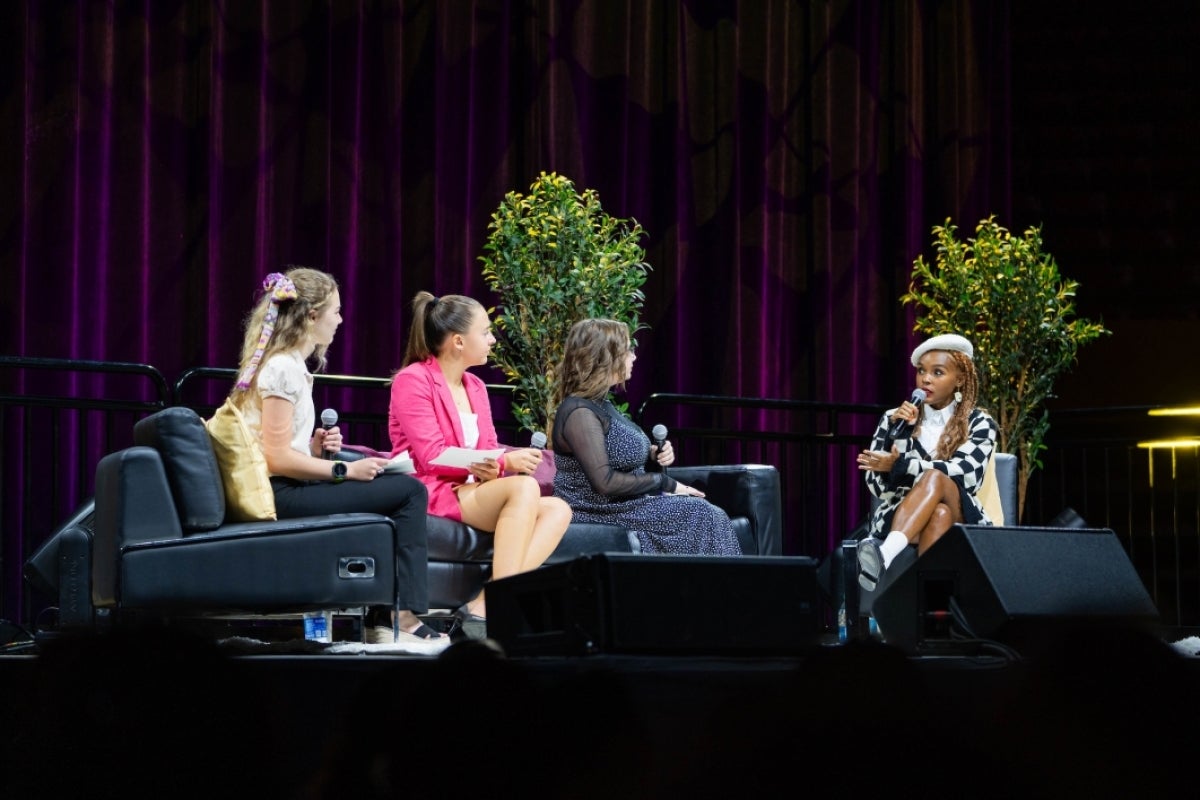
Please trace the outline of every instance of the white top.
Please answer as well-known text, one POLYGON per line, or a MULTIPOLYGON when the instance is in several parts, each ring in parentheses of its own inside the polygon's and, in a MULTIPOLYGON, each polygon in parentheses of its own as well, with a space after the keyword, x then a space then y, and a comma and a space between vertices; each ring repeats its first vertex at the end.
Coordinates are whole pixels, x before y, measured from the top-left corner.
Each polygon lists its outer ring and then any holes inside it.
MULTIPOLYGON (((479 438, 478 415, 474 413, 459 411, 460 422, 463 433, 464 443, 465 448, 474 449, 478 443, 479 438)), ((466 482, 469 483, 475 482, 475 475, 468 475, 466 482)))
MULTIPOLYGON (((956 409, 957 403, 952 401, 942 409, 934 409, 927 405, 923 406, 923 418, 918 439, 922 446, 927 452, 932 454, 936 452, 936 448, 946 425, 952 417, 956 409)), ((946 454, 947 459, 950 454, 946 454)))
POLYGON ((479 438, 478 415, 474 413, 460 411, 459 414, 464 439, 463 446, 470 449, 474 449, 478 445, 479 438))
POLYGON ((296 408, 293 416, 291 446, 295 450, 306 455, 311 455, 309 444, 316 425, 315 411, 312 394, 313 378, 307 367, 304 357, 297 350, 274 355, 259 367, 257 382, 260 403, 247 403, 243 411, 247 423, 261 443, 261 397, 279 397, 292 403, 296 408))

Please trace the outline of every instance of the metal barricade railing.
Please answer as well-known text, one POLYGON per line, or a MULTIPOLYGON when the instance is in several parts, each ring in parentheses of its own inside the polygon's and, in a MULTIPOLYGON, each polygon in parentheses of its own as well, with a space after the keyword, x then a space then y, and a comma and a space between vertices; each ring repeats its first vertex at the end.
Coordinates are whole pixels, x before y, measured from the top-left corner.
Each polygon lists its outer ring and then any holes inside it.
POLYGON ((0 485, 5 489, 0 494, 0 616, 28 622, 31 611, 29 590, 22 578, 23 563, 50 533, 93 493, 95 465, 104 454, 131 445, 133 423, 169 404, 170 392, 166 381, 156 368, 141 364, 0 356, 0 485))
POLYGON ((648 396, 635 413, 635 420, 647 430, 660 423, 667 425, 678 464, 760 463, 774 465, 779 471, 783 489, 784 553, 820 556, 864 522, 868 496, 854 457, 866 446, 885 406, 722 396, 657 393, 648 396))
MULTIPOLYGON (((47 536, 93 493, 95 465, 104 454, 131 445, 134 421, 171 404, 189 405, 206 416, 223 401, 236 376, 231 368, 188 369, 172 387, 155 368, 146 365, 2 356, 0 360, 0 483, 7 488, 0 496, 0 617, 30 622, 31 599, 20 574, 25 561, 47 536)), ((1145 407, 1054 411, 1042 467, 1029 482, 1023 525, 1074 524, 1112 528, 1119 536, 1168 624, 1200 625, 1200 447, 1193 443, 1158 449, 1138 447, 1140 441, 1171 436, 1195 436, 1196 422, 1151 420, 1145 407)), ((681 394, 653 394, 635 411, 634 419, 646 429, 666 423, 680 464, 761 463, 776 465, 782 478, 786 553, 820 556, 862 522, 869 501, 854 456, 867 443, 884 406, 681 394)), ((316 408, 335 407, 347 442, 386 450, 390 378, 320 374, 314 382, 316 408)), ((526 444, 511 414, 511 386, 488 386, 502 442, 526 444)))
MULTIPOLYGON (((341 375, 319 373, 314 376, 313 398, 318 420, 324 409, 331 408, 338 412, 338 424, 345 442, 384 451, 391 448, 388 430, 388 412, 391 378, 341 375)), ((206 418, 223 402, 236 378, 236 370, 225 368, 202 367, 185 370, 174 386, 174 403, 191 407, 206 418)), ((517 426, 510 412, 513 387, 506 385, 487 385, 495 424, 502 441, 513 444, 517 426)))
POLYGON ((1195 419, 1150 417, 1151 406, 1063 411, 1053 414, 1047 450, 1042 454, 1043 468, 1035 472, 1029 484, 1023 521, 1027 524, 1080 524, 1111 529, 1118 535, 1166 623, 1183 626, 1200 625, 1200 440, 1195 419))

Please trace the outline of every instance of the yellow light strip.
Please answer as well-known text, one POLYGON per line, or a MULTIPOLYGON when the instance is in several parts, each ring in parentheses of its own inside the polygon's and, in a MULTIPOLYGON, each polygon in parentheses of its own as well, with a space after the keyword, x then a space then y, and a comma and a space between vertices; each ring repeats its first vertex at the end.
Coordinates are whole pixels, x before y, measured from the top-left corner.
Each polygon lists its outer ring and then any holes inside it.
POLYGON ((1200 438, 1194 437, 1192 438, 1170 439, 1139 442, 1136 447, 1146 449, 1189 448, 1200 447, 1200 438))
POLYGON ((1200 406, 1192 406, 1188 407, 1164 408, 1156 409, 1152 409, 1147 412, 1149 416, 1200 416, 1200 406))

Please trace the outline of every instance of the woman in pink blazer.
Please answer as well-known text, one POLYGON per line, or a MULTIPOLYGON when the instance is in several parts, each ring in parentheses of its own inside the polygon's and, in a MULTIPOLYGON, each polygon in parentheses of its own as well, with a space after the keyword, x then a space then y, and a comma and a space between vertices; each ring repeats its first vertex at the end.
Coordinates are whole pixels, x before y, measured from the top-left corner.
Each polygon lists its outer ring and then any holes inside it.
MULTIPOLYGON (((499 447, 484 382, 466 369, 485 364, 495 341, 486 311, 479 302, 459 294, 436 297, 422 290, 413 300, 413 317, 403 368, 393 377, 388 421, 393 456, 407 449, 419 479, 429 491, 429 514, 460 520, 479 530, 494 531, 492 578, 497 579, 538 567, 555 550, 571 519, 571 509, 559 498, 543 496, 532 474, 541 461, 541 450, 529 448, 509 451, 497 459, 485 459, 464 469, 430 463, 451 446, 485 450, 499 447)), ((479 622, 487 615, 483 592, 455 612, 465 622, 479 622)))

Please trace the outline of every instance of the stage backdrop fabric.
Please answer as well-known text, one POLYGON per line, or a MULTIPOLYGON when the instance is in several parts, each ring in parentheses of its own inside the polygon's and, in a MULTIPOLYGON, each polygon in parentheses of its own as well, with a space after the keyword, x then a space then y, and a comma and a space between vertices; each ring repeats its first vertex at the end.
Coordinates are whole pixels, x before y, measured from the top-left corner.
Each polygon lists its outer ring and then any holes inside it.
MULTIPOLYGON (((6 280, 0 336, 6 354, 153 364, 172 382, 187 367, 235 365, 243 320, 266 274, 293 263, 326 268, 340 279, 346 322, 330 352, 331 372, 384 376, 400 365, 412 296, 419 290, 470 294, 492 305, 478 266, 488 220, 505 192, 525 190, 540 171, 556 171, 599 193, 607 212, 640 220, 651 265, 639 359, 627 393, 634 405, 652 391, 875 403, 905 394, 912 319, 897 305, 915 255, 930 252, 930 227, 949 217, 968 222, 1009 210, 1009 8, 1004 2, 630 2, 218 2, 182 1, 42 3, 30 0, 0 7, 0 131, 0 255, 6 280)), ((5 506, 3 557, 6 606, 15 602, 20 563, 70 507, 37 520, 18 500, 5 506)), ((103 453, 89 443, 79 457, 92 465, 103 453)), ((772 424, 762 411, 745 419, 748 428, 772 424)), ((830 503, 862 503, 857 488, 830 503)))

